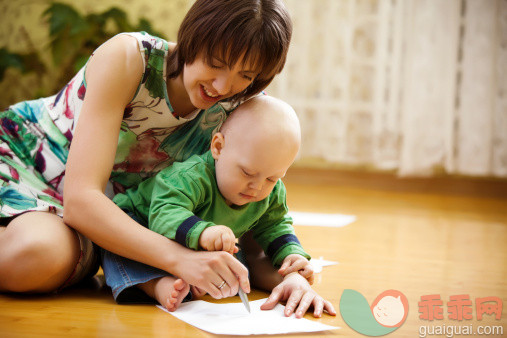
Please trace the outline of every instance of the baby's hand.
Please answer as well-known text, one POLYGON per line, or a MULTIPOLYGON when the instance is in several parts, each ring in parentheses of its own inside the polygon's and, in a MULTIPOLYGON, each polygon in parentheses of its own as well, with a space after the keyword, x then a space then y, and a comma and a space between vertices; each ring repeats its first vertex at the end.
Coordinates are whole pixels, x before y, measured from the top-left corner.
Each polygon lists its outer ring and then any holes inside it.
POLYGON ((284 277, 293 272, 298 272, 302 276, 306 278, 311 286, 314 281, 314 271, 313 267, 308 260, 304 257, 298 254, 291 254, 286 257, 283 262, 282 265, 278 271, 284 277))
POLYGON ((311 305, 314 308, 313 317, 321 317, 323 311, 327 311, 330 315, 335 316, 336 312, 332 304, 328 301, 319 296, 315 290, 313 290, 305 278, 296 272, 286 275, 282 282, 274 288, 266 301, 260 308, 262 310, 270 310, 274 308, 279 301, 286 301, 286 304, 284 314, 288 317, 295 313, 296 318, 302 318, 311 305))
POLYGON ((226 226, 220 225, 216 225, 206 228, 201 234, 199 240, 199 245, 204 249, 208 251, 225 251, 235 255, 239 250, 236 246, 237 240, 232 230, 226 226))

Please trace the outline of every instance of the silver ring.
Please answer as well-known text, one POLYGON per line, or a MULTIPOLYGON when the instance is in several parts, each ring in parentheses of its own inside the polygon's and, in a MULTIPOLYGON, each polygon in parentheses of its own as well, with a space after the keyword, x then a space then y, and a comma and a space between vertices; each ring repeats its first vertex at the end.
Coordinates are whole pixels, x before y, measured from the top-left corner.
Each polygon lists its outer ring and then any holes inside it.
POLYGON ((221 289, 225 286, 226 283, 224 279, 221 284, 216 288, 221 289))

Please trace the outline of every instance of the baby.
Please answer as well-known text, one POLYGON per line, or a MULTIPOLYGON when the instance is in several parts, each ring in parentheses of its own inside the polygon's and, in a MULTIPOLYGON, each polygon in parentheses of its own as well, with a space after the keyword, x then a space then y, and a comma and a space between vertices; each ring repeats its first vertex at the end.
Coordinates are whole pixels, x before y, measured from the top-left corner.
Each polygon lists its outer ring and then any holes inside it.
MULTIPOLYGON (((258 96, 242 104, 226 120, 219 131, 212 138, 210 150, 202 155, 194 155, 184 162, 176 163, 158 173, 155 177, 144 182, 136 188, 115 196, 114 202, 119 206, 147 224, 150 229, 195 250, 222 250, 234 254, 238 252, 237 239, 249 230, 275 266, 281 266, 279 271, 283 276, 297 270, 305 277, 311 279, 314 274, 308 260, 309 256, 302 248, 294 232, 286 203, 286 190, 281 180, 293 162, 299 150, 301 139, 299 121, 293 109, 283 101, 267 96, 258 96)), ((175 310, 189 291, 190 287, 185 281, 172 276, 165 276, 151 282, 138 285, 140 289, 171 311, 175 310)), ((224 279, 210 282, 219 290, 229 285, 224 279)), ((200 296, 204 292, 193 287, 193 296, 200 296)))

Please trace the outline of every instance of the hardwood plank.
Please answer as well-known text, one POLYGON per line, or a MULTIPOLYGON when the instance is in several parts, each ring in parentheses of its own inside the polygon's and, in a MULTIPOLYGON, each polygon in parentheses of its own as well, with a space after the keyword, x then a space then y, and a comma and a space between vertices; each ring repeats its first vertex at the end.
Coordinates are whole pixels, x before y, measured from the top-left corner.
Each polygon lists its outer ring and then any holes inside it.
MULTIPOLYGON (((483 187, 481 193, 475 194, 471 190, 440 192, 438 186, 424 190, 399 188, 389 189, 388 181, 369 184, 341 178, 332 181, 322 176, 304 177, 312 172, 287 177, 288 203, 291 210, 317 212, 352 214, 357 216, 357 222, 341 228, 312 227, 296 225, 296 231, 303 245, 313 257, 339 261, 338 265, 327 267, 316 278, 315 289, 332 302, 338 311, 342 290, 352 289, 362 293, 370 303, 383 291, 393 289, 403 292, 409 300, 409 312, 406 322, 391 337, 418 337, 420 327, 429 325, 468 326, 501 326, 506 334, 505 310, 502 318, 498 321, 489 316, 478 322, 475 310, 475 298, 497 296, 507 303, 507 211, 505 199, 483 187), (450 296, 467 294, 474 303, 473 319, 460 322, 449 319, 446 304, 450 296), (444 303, 444 319, 431 322, 419 319, 418 303, 423 295, 439 294, 444 303)), ((151 305, 116 305, 107 289, 88 286, 64 291, 58 295, 29 296, 25 295, 0 295, 0 337, 24 337, 28 336, 131 337, 214 337, 174 318, 151 305)), ((342 326, 341 330, 316 334, 288 335, 283 337, 353 336, 357 334, 345 324, 339 313, 335 318, 325 315, 320 321, 329 325, 342 326)), ((267 297, 265 292, 253 291, 251 299, 267 297)))

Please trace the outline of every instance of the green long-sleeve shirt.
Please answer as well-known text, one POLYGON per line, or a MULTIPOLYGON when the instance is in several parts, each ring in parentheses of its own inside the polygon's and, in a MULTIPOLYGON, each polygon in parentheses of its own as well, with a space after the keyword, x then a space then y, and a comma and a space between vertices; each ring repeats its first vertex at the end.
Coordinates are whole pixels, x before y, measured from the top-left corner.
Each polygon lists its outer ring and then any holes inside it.
POLYGON ((231 228, 237 238, 241 237, 245 232, 252 230, 255 239, 261 246, 275 266, 279 266, 287 255, 297 253, 309 259, 310 257, 302 248, 294 232, 286 203, 286 190, 281 180, 278 181, 270 195, 262 201, 249 203, 242 206, 229 206, 219 191, 216 181, 214 160, 210 151, 202 155, 195 155, 184 162, 177 163, 159 172, 156 176, 145 181, 136 188, 130 189, 125 193, 116 195, 113 200, 119 206, 134 213, 149 224, 150 229, 195 250, 199 249, 199 238, 203 230, 212 225, 225 225, 231 228))

